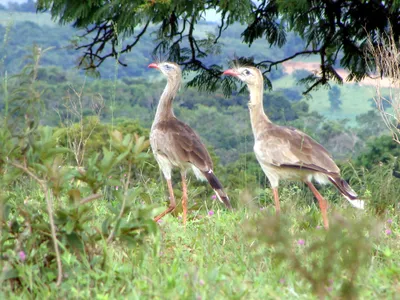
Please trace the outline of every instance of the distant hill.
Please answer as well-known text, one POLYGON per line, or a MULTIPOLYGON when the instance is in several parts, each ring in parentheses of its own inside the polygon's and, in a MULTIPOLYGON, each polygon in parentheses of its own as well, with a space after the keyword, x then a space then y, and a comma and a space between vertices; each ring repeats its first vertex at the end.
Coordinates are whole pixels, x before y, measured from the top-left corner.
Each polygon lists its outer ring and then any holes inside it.
MULTIPOLYGON (((56 66, 66 70, 72 70, 76 68, 76 62, 82 53, 72 48, 72 41, 79 41, 80 32, 71 26, 61 26, 52 21, 49 14, 40 14, 25 12, 16 12, 0 11, 0 36, 3 41, 0 45, 0 67, 12 74, 18 71, 24 64, 25 58, 33 44, 38 45, 44 49, 52 47, 51 51, 47 52, 40 63, 45 66, 56 66)), ((283 48, 269 47, 266 43, 259 40, 250 47, 241 43, 241 26, 238 24, 230 27, 221 38, 223 45, 221 54, 210 57, 206 60, 206 64, 219 63, 227 65, 227 61, 237 55, 253 56, 257 59, 278 59, 302 49, 302 41, 297 37, 292 35, 288 36, 288 42, 283 48)), ((371 109, 371 105, 368 101, 373 95, 373 87, 350 83, 340 87, 340 94, 343 104, 341 110, 333 113, 330 108, 328 90, 324 89, 310 93, 312 98, 309 102, 311 110, 316 110, 328 118, 335 119, 348 118, 353 122, 358 114, 366 112, 371 109)), ((129 67, 118 66, 111 58, 99 68, 102 79, 114 79, 116 73, 118 78, 131 77, 147 77, 155 75, 148 72, 147 64, 152 61, 152 50, 155 44, 153 36, 148 34, 143 37, 141 41, 131 52, 124 55, 122 59, 129 67)), ((298 76, 294 70, 301 68, 309 69, 310 66, 318 66, 318 58, 309 57, 304 60, 298 60, 294 63, 289 61, 285 66, 280 66, 270 74, 275 90, 287 90, 296 91, 296 98, 305 88, 297 84, 298 76)), ((204 35, 208 32, 216 32, 216 26, 212 23, 201 23, 198 27, 198 36, 204 35)), ((83 74, 83 70, 78 73, 83 74)))

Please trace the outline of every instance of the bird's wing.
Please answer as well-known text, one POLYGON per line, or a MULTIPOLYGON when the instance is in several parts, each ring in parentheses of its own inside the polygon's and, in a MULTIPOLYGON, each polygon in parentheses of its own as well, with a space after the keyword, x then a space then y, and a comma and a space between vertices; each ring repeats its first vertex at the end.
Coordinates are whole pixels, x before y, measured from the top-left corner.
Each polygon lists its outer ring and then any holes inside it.
POLYGON ((257 138, 255 149, 257 156, 262 162, 274 165, 280 167, 302 168, 325 173, 339 173, 340 171, 327 150, 322 146, 306 134, 294 128, 275 125, 267 128, 264 133, 257 138))
POLYGON ((171 150, 166 155, 170 156, 172 155, 180 161, 188 162, 194 165, 202 172, 207 172, 214 167, 210 156, 207 150, 197 133, 186 124, 176 119, 172 119, 170 120, 163 121, 158 124, 158 129, 164 131, 167 140, 165 142, 169 144, 168 147, 171 150))

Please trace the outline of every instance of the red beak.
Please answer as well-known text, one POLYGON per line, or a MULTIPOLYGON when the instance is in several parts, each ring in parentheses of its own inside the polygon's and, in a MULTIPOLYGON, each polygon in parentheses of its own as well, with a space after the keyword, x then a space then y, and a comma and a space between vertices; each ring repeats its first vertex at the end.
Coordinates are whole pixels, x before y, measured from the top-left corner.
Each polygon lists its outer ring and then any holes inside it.
POLYGON ((148 68, 154 68, 158 69, 158 64, 154 63, 152 63, 148 65, 148 68))
POLYGON ((223 75, 227 75, 236 77, 240 74, 238 72, 233 69, 228 69, 224 71, 223 74, 223 75))

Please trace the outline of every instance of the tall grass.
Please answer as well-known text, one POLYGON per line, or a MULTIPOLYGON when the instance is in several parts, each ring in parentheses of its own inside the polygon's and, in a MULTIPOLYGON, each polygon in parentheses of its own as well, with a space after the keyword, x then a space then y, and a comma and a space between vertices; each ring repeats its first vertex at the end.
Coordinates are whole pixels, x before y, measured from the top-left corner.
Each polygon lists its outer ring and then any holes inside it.
MULTIPOLYGON (((353 299, 368 298, 395 298, 397 294, 397 281, 400 275, 398 267, 400 262, 399 221, 396 213, 388 212, 385 220, 377 219, 373 211, 357 212, 340 204, 331 204, 331 230, 327 233, 315 219, 320 219, 318 207, 303 202, 293 206, 289 198, 283 208, 281 220, 277 220, 273 213, 272 205, 267 205, 267 209, 260 210, 257 203, 245 206, 239 204, 233 213, 227 212, 215 203, 203 198, 204 204, 200 208, 190 212, 191 220, 184 229, 179 218, 172 215, 167 216, 159 224, 161 235, 149 236, 142 247, 113 244, 103 248, 104 260, 103 267, 83 257, 83 261, 64 249, 62 257, 65 272, 63 284, 57 289, 44 278, 44 274, 35 273, 35 268, 27 261, 20 261, 18 269, 24 288, 13 290, 11 285, 7 283, 2 286, 2 296, 8 299, 13 296, 24 297, 44 297, 57 294, 61 298, 96 298, 167 299, 284 299, 292 298, 309 299, 320 297, 353 299)), ((107 210, 103 203, 96 202, 91 205, 99 220, 107 210)), ((286 194, 292 193, 285 188, 282 192, 286 194)))

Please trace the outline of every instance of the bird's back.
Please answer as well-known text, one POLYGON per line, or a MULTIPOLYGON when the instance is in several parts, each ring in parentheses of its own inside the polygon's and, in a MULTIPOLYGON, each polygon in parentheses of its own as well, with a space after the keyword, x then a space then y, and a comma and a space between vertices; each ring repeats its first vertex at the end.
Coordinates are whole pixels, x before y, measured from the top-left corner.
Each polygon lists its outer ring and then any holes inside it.
POLYGON ((306 134, 294 128, 270 124, 264 127, 263 132, 259 134, 255 142, 254 150, 259 161, 263 165, 270 168, 270 172, 282 172, 286 177, 292 174, 296 177, 296 173, 302 175, 309 173, 340 174, 339 169, 326 149, 306 134))
POLYGON ((184 167, 188 164, 192 164, 201 171, 207 171, 213 168, 213 164, 210 156, 197 133, 185 123, 174 117, 166 120, 162 120, 154 124, 153 124, 150 136, 150 142, 155 155, 162 155, 169 159, 172 165, 180 168, 184 167))

